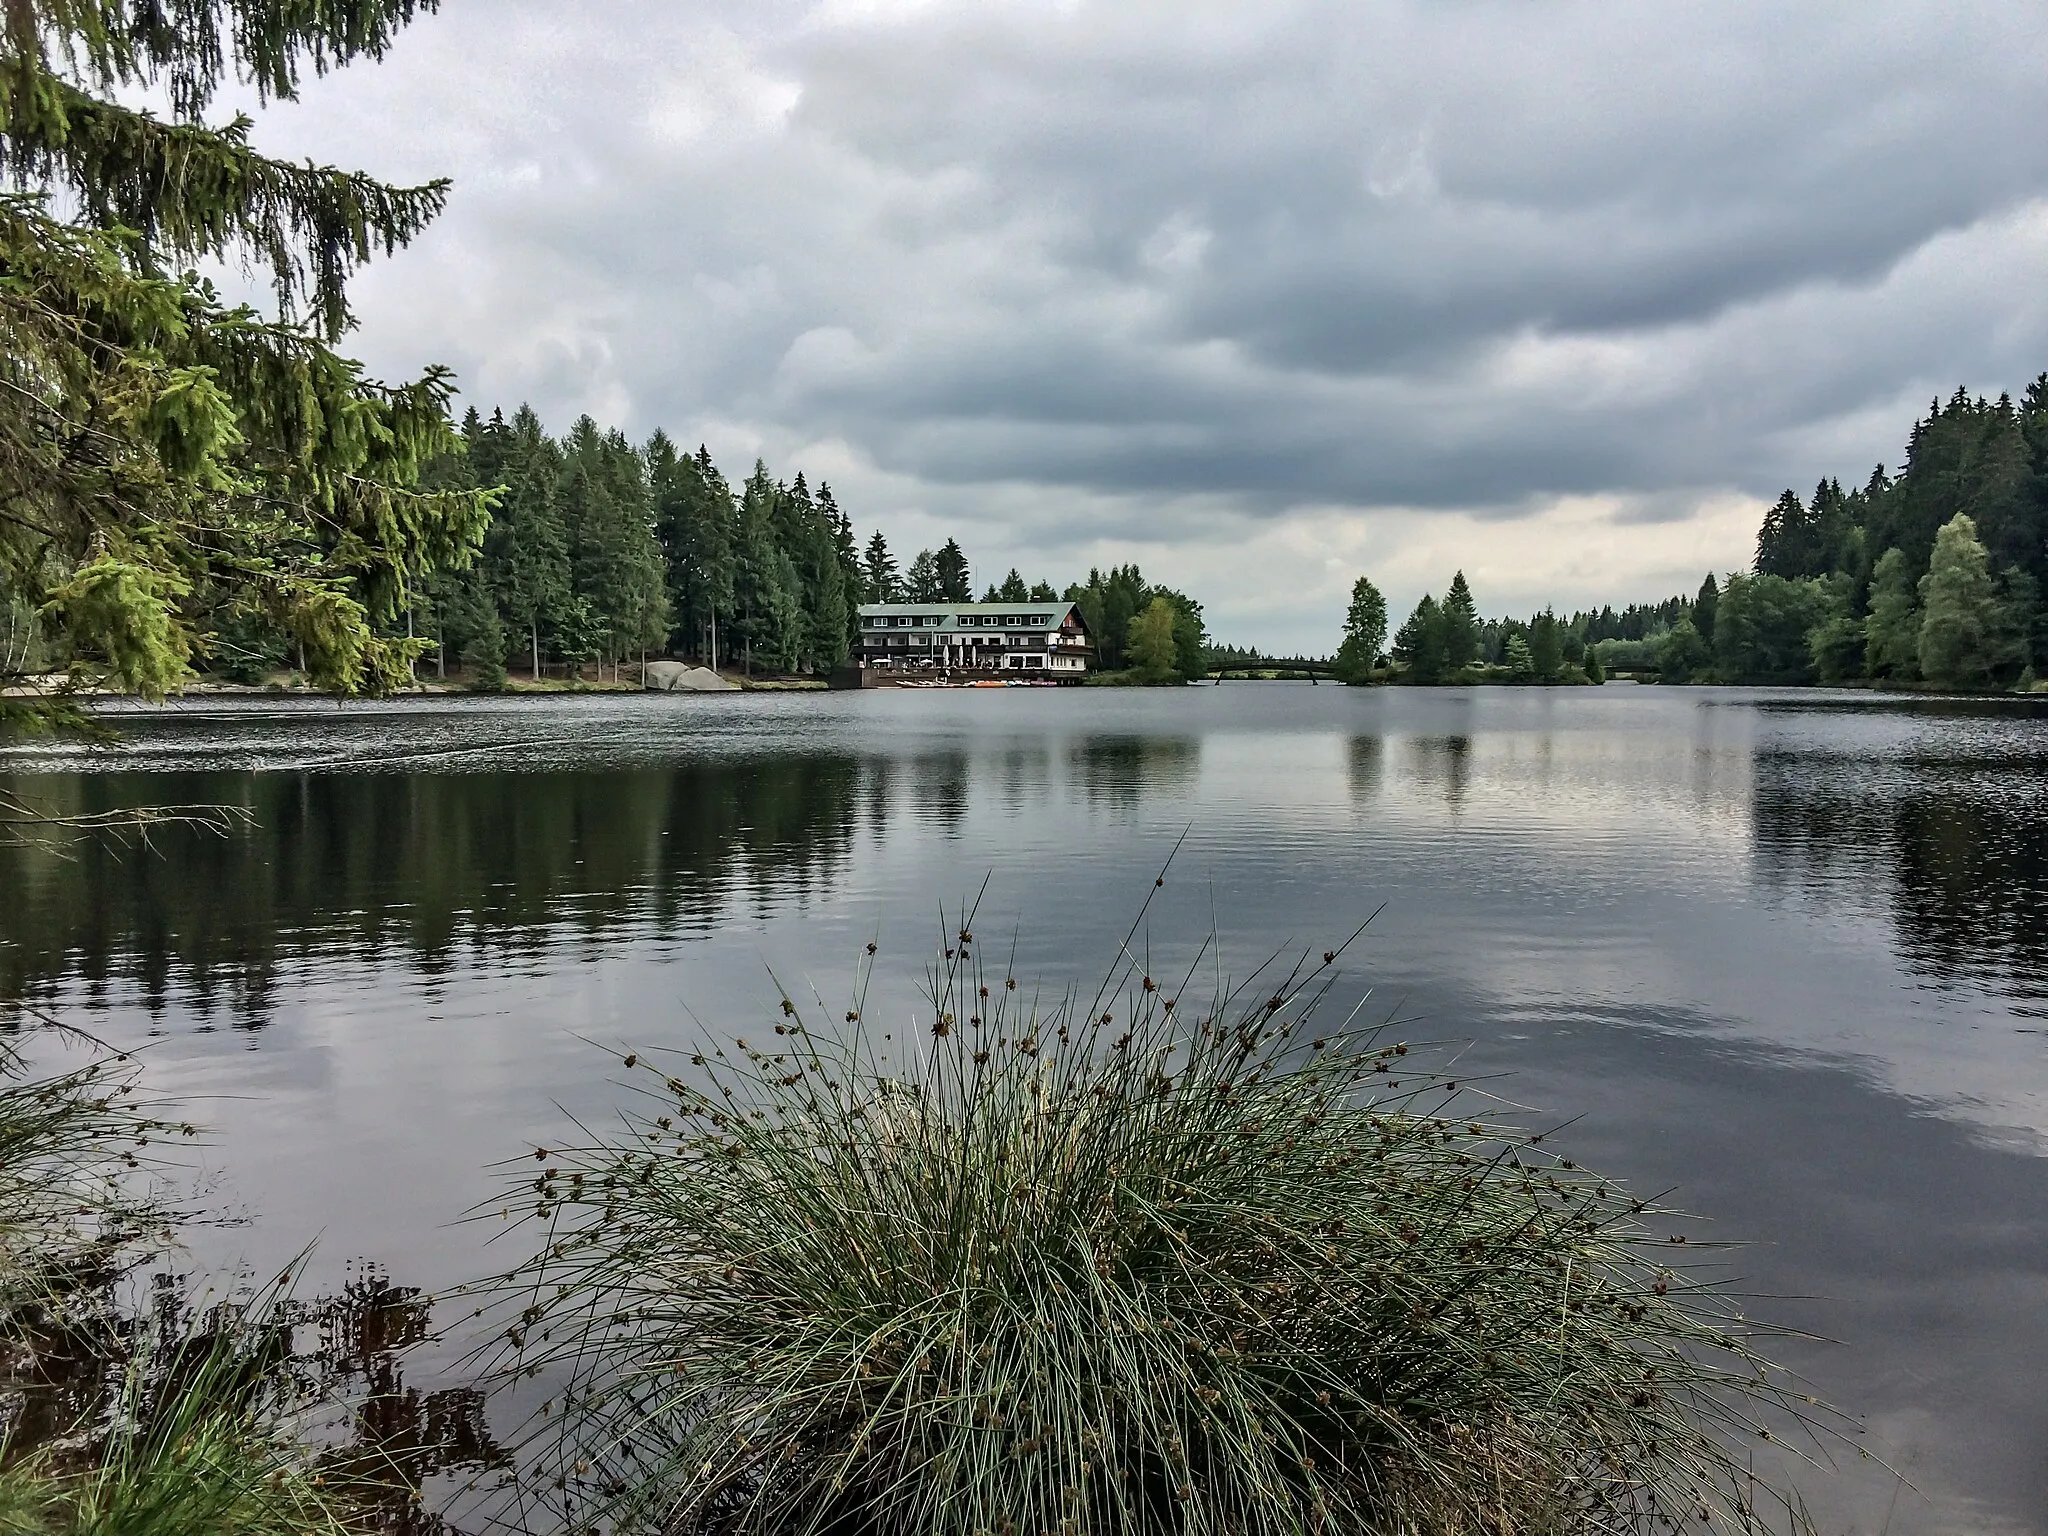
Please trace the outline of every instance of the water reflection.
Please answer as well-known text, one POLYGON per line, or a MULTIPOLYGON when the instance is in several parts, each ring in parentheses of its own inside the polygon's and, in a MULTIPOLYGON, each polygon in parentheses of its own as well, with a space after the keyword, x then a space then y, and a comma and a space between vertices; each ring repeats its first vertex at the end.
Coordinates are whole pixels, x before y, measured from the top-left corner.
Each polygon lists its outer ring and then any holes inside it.
MULTIPOLYGON (((1334 935, 1386 901, 1360 959, 1387 1006, 1462 1040, 1514 1098, 1571 1116, 1590 1161, 1700 1208, 1756 1247, 1742 1269, 1767 1294, 1826 1297, 1790 1318, 1852 1345, 1806 1358, 1830 1396, 1870 1413, 1886 1453, 1907 1446, 1925 1503, 1859 1467, 1814 1485, 1833 1529, 2048 1531, 2041 1380, 2048 1350, 2048 1179, 2048 1056, 2014 1013, 2048 1008, 2048 718, 2029 711, 1680 690, 1314 690, 1250 685, 1163 695, 1017 690, 1027 698, 862 695, 564 706, 554 740, 536 747, 540 710, 435 709, 373 729, 330 717, 166 726, 132 755, 163 773, 46 772, 31 782, 77 806, 226 797, 252 806, 256 830, 225 842, 170 833, 159 856, 0 854, 0 992, 106 1005, 89 1023, 127 1041, 155 1031, 169 1091, 217 1095, 225 1162, 283 1243, 322 1229, 438 1286, 489 1268, 448 1225, 510 1142, 614 1105, 585 1039, 678 1044, 680 1009, 713 1021, 756 1017, 764 963, 831 988, 867 940, 880 936, 884 987, 915 989, 933 906, 972 893, 991 872, 991 928, 1014 926, 1020 973, 1058 982, 1087 972, 1124 931, 1160 857, 1186 832, 1183 871, 1159 893, 1152 942, 1196 944, 1214 921, 1239 961, 1334 935), (379 771, 279 770, 316 749, 383 762, 379 771), (490 746, 491 772, 433 767, 472 743, 490 746), (237 1038, 214 1023, 281 1024, 237 1038)), ((393 1388, 376 1434, 438 1442, 465 1402, 393 1388)))
POLYGON ((1769 884, 1807 888, 1823 902, 1852 910, 1882 911, 1893 923, 1901 956, 1914 969, 1934 978, 1981 984, 1990 977, 2032 1013, 2048 996, 2048 774, 2042 763, 2001 762, 1991 774, 1981 764, 1909 761, 1883 769, 1780 752, 1759 759, 1754 782, 1754 825, 1760 872, 1769 884))
POLYGON ((430 1339, 434 1301, 415 1288, 394 1285, 376 1264, 360 1263, 338 1294, 309 1301, 269 1299, 252 1314, 233 1302, 193 1306, 183 1277, 161 1269, 137 1281, 119 1262, 72 1274, 58 1328, 45 1325, 15 1331, 37 1343, 10 1356, 0 1396, 9 1456, 51 1448, 66 1454, 88 1449, 126 1401, 153 1413, 193 1365, 215 1350, 231 1350, 250 1367, 233 1378, 251 1400, 284 1404, 319 1451, 318 1464, 349 1483, 370 1529, 396 1536, 438 1536, 447 1529, 431 1508, 457 1479, 471 1483, 510 1464, 487 1424, 485 1393, 467 1384, 421 1390, 405 1381, 404 1361, 430 1339))
POLYGON ((1347 766, 1349 790, 1353 801, 1362 804, 1377 798, 1383 787, 1385 764, 1385 744, 1379 735, 1358 735, 1351 738, 1347 745, 1347 766))
MULTIPOLYGON (((0 886, 18 897, 0 906, 0 998, 36 997, 60 978, 78 977, 95 998, 120 985, 160 1014, 174 995, 202 1019, 224 1014, 241 1028, 261 1027, 271 1011, 281 965, 307 953, 406 954, 426 973, 504 958, 560 929, 602 935, 626 920, 684 932, 713 926, 733 902, 804 899, 843 874, 860 811, 887 804, 887 785, 865 786, 872 770, 849 756, 790 756, 754 761, 682 764, 663 770, 438 775, 359 774, 85 775, 35 781, 43 801, 85 813, 160 801, 166 790, 182 799, 240 804, 251 812, 251 830, 225 838, 178 827, 158 835, 153 852, 88 841, 59 850, 0 847, 0 886)), ((966 764, 951 759, 921 785, 948 805, 965 803, 966 764)))
POLYGON ((1472 773, 1472 741, 1467 735, 1415 737, 1407 743, 1407 767, 1412 776, 1439 789, 1450 812, 1454 815, 1462 810, 1472 773))
POLYGON ((1069 754, 1070 771, 1089 802, 1126 810, 1133 808, 1144 795, 1182 793, 1198 778, 1201 762, 1201 739, 1183 735, 1093 735, 1076 742, 1069 754))

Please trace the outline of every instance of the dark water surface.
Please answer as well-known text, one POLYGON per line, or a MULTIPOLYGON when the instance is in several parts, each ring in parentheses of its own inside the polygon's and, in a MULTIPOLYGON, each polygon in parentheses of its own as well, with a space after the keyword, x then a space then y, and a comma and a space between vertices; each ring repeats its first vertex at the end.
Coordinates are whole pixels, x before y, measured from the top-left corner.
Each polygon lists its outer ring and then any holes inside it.
POLYGON ((221 1199, 254 1219, 203 1241, 265 1267, 315 1239, 324 1276, 366 1259, 411 1284, 439 1289, 491 1267, 482 1229, 457 1218, 493 1192, 487 1168, 620 1101, 603 1044, 664 1045, 759 1023, 783 984, 841 997, 869 938, 904 1017, 946 908, 988 880, 981 939, 1015 934, 1018 974, 1059 982, 1097 976, 1175 839, 1188 836, 1148 927, 1155 955, 1188 956, 1214 926, 1240 973, 1287 941, 1322 948, 1384 902, 1353 969, 1424 1036, 1470 1041, 1471 1072, 1508 1071, 1512 1096, 1565 1120, 1575 1157, 1704 1213, 1716 1234, 1750 1240, 1737 1268, 1765 1311, 1836 1341, 1785 1351, 1913 1486, 1850 1454, 1801 1483, 1826 1530, 2048 1532, 2048 717, 2016 701, 1964 704, 1714 690, 1411 691, 1249 684, 1161 693, 1051 690, 195 706, 132 716, 132 746, 115 757, 36 748, 0 754, 12 788, 66 810, 177 800, 247 805, 255 827, 227 840, 172 831, 153 852, 0 853, 0 997, 40 999, 113 1041, 148 1042, 152 1083, 200 1102, 221 1199))

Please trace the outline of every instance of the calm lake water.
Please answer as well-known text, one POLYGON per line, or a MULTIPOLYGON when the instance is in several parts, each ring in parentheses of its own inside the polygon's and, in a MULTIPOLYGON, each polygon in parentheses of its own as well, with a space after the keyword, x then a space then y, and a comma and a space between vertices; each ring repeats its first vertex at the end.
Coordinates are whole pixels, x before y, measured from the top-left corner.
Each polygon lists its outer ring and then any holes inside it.
MULTIPOLYGON (((411 1285, 442 1289, 498 1263, 463 1214, 494 1193, 489 1168, 622 1101, 608 1047, 678 1044, 759 1024, 784 985, 842 997, 863 943, 881 944, 882 993, 906 1017, 946 912, 988 882, 976 928, 1017 948, 1016 973, 1055 984, 1098 976, 1176 840, 1186 838, 1146 928, 1154 956, 1188 957, 1214 928, 1240 974, 1284 944, 1322 949, 1382 905, 1350 969, 1417 1037, 1469 1042, 1467 1073, 1510 1073, 1504 1092, 1559 1122, 1579 1159, 1702 1213, 1713 1235, 1747 1240, 1735 1266, 1760 1311, 1831 1340, 1783 1350, 1911 1486, 1850 1453, 1800 1481, 1825 1530, 2048 1532, 2048 713, 2018 702, 1953 703, 1706 689, 1400 691, 1251 683, 1171 692, 1046 691, 192 705, 129 716, 131 746, 114 755, 26 747, 0 755, 13 788, 68 810, 185 800, 244 804, 255 825, 226 839, 171 831, 149 852, 0 855, 0 997, 38 999, 112 1042, 146 1045, 149 1076, 217 1129, 204 1157, 220 1202, 249 1223, 199 1236, 204 1261, 273 1266, 317 1238, 317 1284, 376 1268, 411 1285)), ((414 1385, 453 1384, 454 1346, 408 1366, 414 1385)))

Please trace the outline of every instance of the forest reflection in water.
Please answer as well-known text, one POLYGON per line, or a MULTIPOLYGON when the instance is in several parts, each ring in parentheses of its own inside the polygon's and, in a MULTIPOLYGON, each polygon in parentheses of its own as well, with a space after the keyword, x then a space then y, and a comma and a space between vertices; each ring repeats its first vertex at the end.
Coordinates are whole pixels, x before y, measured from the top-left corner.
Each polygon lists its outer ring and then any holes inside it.
MULTIPOLYGON (((151 850, 0 851, 0 998, 35 997, 120 1040, 149 1037, 167 1084, 212 1100, 227 1178, 290 1247, 310 1234, 432 1289, 487 1267, 453 1219, 479 1199, 485 1167, 560 1121, 611 1107, 597 1040, 655 1046, 759 1016, 764 969, 830 990, 876 937, 884 987, 915 991, 937 910, 980 889, 1024 976, 1081 981, 1127 924, 1166 851, 1185 839, 1148 943, 1190 947, 1214 925, 1237 961, 1336 937, 1384 901, 1361 976, 1438 1034, 1472 1042, 1473 1070, 1511 1074, 1517 1099, 1585 1118, 1571 1133, 1594 1167, 1665 1188, 1758 1245, 1744 1272, 1760 1291, 1818 1298, 1791 1319, 1846 1343, 1799 1360, 1915 1463, 1893 1536, 1969 1524, 2048 1535, 2048 1230, 2024 1213, 2048 1207, 2048 1051, 2036 1014, 2048 989, 2048 719, 2030 702, 1947 703, 1711 690, 1347 690, 1255 684, 1144 697, 1090 691, 990 698, 835 696, 456 705, 144 718, 118 760, 43 750, 0 755, 12 785, 59 808, 216 799, 248 806, 254 825, 228 839, 171 831, 151 850)), ((1816 1492, 1837 1527, 1881 1524, 1897 1485, 1856 1468, 1816 1492)), ((467 1384, 428 1372, 426 1393, 467 1384)))
POLYGON ((156 830, 147 849, 112 840, 74 840, 55 847, 0 846, 0 886, 23 897, 0 906, 0 1000, 46 998, 60 982, 81 983, 88 998, 122 990, 154 1013, 171 1002, 248 1029, 264 1025, 282 961, 308 953, 399 954, 428 974, 561 935, 618 940, 631 931, 687 932, 712 928, 733 910, 807 899, 844 875, 858 836, 883 837, 893 814, 958 837, 974 786, 984 782, 1014 810, 1052 794, 1056 759, 1090 805, 1133 810, 1151 792, 1188 789, 1200 767, 1198 738, 1104 734, 1064 747, 1006 748, 980 761, 957 749, 890 755, 805 754, 631 768, 489 773, 268 772, 90 773, 13 780, 51 813, 88 815, 164 802, 226 804, 247 811, 248 827, 226 836, 190 826, 156 830))

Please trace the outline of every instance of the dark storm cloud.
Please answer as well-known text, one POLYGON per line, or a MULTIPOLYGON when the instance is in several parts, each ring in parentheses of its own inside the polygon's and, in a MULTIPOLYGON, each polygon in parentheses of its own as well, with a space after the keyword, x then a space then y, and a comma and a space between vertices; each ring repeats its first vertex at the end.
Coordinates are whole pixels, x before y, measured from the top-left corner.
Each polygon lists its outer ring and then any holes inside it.
MULTIPOLYGON (((2028 8, 1962 8, 1923 1, 1842 5, 1002 3, 653 6, 450 0, 383 67, 339 75, 264 121, 266 143, 359 160, 392 174, 453 173, 459 189, 444 224, 362 285, 367 353, 392 373, 434 356, 458 365, 472 396, 706 438, 725 459, 826 463, 872 519, 945 518, 983 548, 1234 541, 1291 519, 1438 509, 1484 519, 1540 518, 1558 498, 1596 498, 1639 531, 1681 526, 1694 509, 1896 459, 1912 414, 1937 390, 2017 386, 2048 362, 2048 136, 2048 31, 2028 8)), ((1655 566, 1646 532, 1613 555, 1616 588, 1655 566)))

